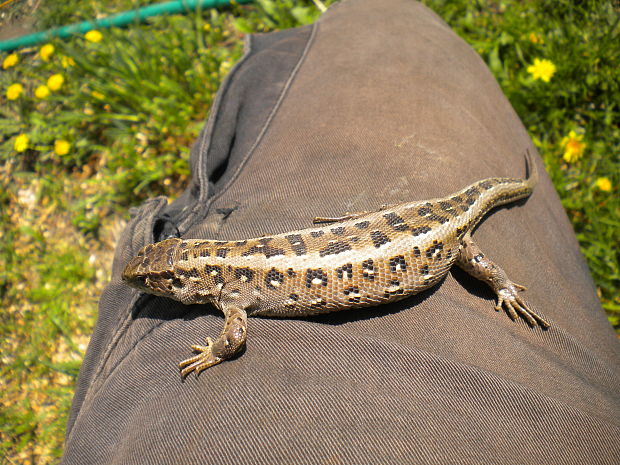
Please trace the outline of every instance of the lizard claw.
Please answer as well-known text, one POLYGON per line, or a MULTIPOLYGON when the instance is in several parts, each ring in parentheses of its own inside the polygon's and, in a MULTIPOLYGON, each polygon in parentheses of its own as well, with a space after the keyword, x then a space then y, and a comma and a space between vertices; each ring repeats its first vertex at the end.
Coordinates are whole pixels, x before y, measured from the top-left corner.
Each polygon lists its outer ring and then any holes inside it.
POLYGON ((502 307, 505 308, 510 318, 514 321, 518 318, 519 314, 532 328, 537 325, 546 330, 550 325, 547 321, 535 312, 530 309, 528 305, 518 294, 518 290, 525 290, 524 286, 518 285, 509 281, 504 288, 497 291, 498 303, 495 307, 496 311, 499 311, 502 307))
POLYGON ((198 354, 179 363, 179 367, 181 370, 181 376, 184 378, 193 371, 198 377, 198 374, 208 368, 221 362, 224 359, 214 356, 212 352, 212 348, 213 344, 211 338, 206 338, 206 345, 193 345, 191 346, 194 351, 199 352, 198 354))

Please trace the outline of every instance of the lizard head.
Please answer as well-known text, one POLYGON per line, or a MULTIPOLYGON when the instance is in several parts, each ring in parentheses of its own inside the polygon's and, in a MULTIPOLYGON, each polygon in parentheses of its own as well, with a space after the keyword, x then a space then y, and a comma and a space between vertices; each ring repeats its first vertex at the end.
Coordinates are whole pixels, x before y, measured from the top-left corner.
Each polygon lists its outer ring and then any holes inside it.
POLYGON ((132 258, 126 266, 121 277, 125 283, 131 286, 151 294, 167 297, 179 300, 176 295, 174 265, 174 256, 180 242, 183 242, 179 239, 173 238, 154 244, 148 245, 139 251, 136 257, 132 258))

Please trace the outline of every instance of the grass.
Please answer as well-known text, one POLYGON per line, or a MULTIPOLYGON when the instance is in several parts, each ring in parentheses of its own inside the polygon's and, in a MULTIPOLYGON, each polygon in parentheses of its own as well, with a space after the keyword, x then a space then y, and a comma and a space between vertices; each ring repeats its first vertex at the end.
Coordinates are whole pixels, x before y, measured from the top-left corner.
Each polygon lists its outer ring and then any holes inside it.
MULTIPOLYGON (((206 118, 212 99, 226 73, 242 53, 242 33, 281 29, 311 22, 321 14, 313 2, 263 1, 258 5, 161 18, 121 30, 104 30, 98 43, 79 36, 67 42, 53 41, 54 51, 48 56, 38 47, 18 51, 18 63, 0 72, 0 297, 3 309, 0 318, 1 386, 3 393, 0 415, 0 456, 3 463, 57 463, 61 454, 64 430, 76 378, 96 316, 96 301, 109 277, 114 241, 126 220, 129 207, 155 195, 177 196, 187 183, 189 149, 206 118), (21 94, 11 101, 6 95, 11 84, 22 84, 21 94), (37 98, 37 90, 43 85, 48 85, 49 96, 37 98)), ((620 135, 618 111, 620 106, 619 13, 612 1, 449 1, 429 0, 425 1, 474 47, 488 64, 537 145, 573 225, 611 323, 620 330, 620 276, 619 235, 620 135), (550 65, 533 66, 536 59, 551 61, 556 71, 549 77, 550 65), (533 77, 537 70, 550 80, 533 77)), ((43 3, 37 12, 38 27, 51 27, 148 3, 125 0, 89 2, 72 1, 43 3)))

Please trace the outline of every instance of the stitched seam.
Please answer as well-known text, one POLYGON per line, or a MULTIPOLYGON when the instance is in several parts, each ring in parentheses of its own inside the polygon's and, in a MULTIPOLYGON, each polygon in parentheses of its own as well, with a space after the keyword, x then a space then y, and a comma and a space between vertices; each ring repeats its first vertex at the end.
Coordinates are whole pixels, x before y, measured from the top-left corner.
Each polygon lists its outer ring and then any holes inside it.
POLYGON ((233 67, 223 83, 223 86, 217 94, 207 121, 204 131, 205 137, 201 138, 198 152, 197 171, 196 175, 200 189, 198 198, 185 217, 179 221, 178 228, 181 233, 183 229, 187 230, 193 224, 192 220, 194 215, 198 213, 202 204, 207 201, 209 193, 209 183, 208 176, 206 172, 206 161, 209 149, 212 143, 213 129, 223 101, 226 94, 234 77, 243 64, 248 60, 253 50, 252 36, 248 34, 244 48, 244 55, 233 67))
MULTIPOLYGON (((318 27, 318 23, 314 23, 312 27, 311 33, 306 45, 297 63, 293 69, 276 102, 251 148, 248 151, 238 165, 234 173, 231 177, 218 193, 204 201, 204 212, 208 212, 212 204, 226 192, 234 183, 264 137, 268 130, 272 121, 275 117, 297 74, 309 52, 310 48, 314 41, 318 27)), ((189 215, 197 213, 202 204, 198 203, 189 215)))

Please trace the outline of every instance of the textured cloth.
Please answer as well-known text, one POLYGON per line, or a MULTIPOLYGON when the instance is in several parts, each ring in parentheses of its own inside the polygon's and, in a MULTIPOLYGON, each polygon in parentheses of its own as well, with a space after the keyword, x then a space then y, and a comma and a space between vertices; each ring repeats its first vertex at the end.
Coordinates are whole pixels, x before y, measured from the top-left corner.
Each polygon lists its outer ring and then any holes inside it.
POLYGON ((206 125, 192 151, 192 183, 172 205, 158 197, 138 209, 118 245, 111 282, 101 297, 99 318, 80 374, 67 432, 64 464, 444 464, 611 464, 620 462, 620 349, 597 299, 595 289, 567 218, 539 157, 535 157, 542 178, 530 199, 492 212, 477 229, 473 240, 516 281, 527 286, 526 299, 553 324, 546 332, 509 319, 504 312, 494 312, 494 294, 483 284, 455 269, 435 288, 395 304, 304 319, 249 318, 247 350, 241 355, 182 382, 176 365, 191 354, 190 346, 222 331, 222 314, 207 306, 187 306, 162 298, 142 295, 119 280, 124 265, 144 245, 160 239, 163 231, 178 230, 183 237, 235 240, 309 227, 313 217, 376 209, 385 204, 442 197, 485 177, 525 175, 524 152, 536 152, 523 126, 483 62, 440 18, 419 3, 405 0, 348 0, 331 7, 316 25, 248 38, 246 54, 223 84, 206 125))

